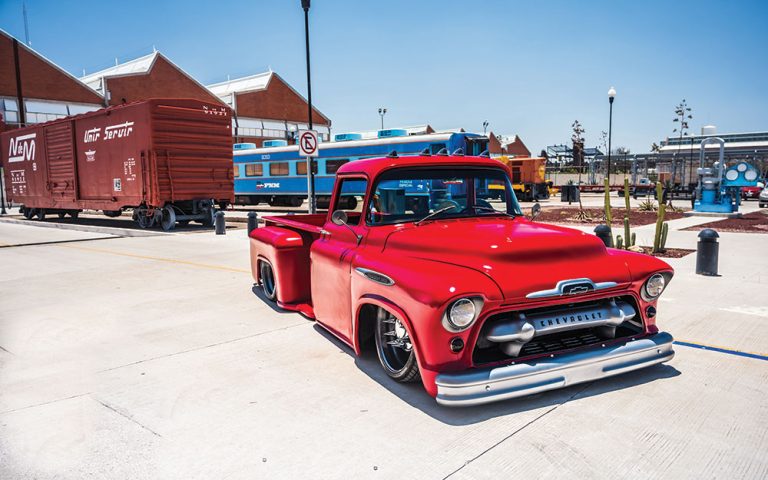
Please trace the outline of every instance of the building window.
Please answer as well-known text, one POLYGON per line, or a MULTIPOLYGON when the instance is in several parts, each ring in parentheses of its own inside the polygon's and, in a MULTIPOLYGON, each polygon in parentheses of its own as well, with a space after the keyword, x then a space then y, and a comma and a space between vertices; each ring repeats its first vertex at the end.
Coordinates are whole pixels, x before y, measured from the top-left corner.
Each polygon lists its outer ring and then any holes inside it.
POLYGON ((347 159, 341 159, 337 160, 326 160, 326 174, 335 174, 342 165, 350 161, 347 159))
POLYGON ((263 164, 245 164, 245 177, 257 177, 263 175, 263 164))
POLYGON ((307 165, 305 160, 298 160, 296 164, 296 174, 299 175, 306 175, 307 173, 307 165))
POLYGON ((289 166, 288 162, 279 162, 275 163, 270 163, 270 176, 285 176, 289 175, 289 166))

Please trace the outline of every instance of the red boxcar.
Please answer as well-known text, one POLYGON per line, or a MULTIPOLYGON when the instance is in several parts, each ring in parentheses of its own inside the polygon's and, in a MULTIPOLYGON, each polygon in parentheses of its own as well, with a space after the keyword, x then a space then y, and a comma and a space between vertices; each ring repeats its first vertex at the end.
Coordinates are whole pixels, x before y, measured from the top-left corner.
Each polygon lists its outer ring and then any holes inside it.
POLYGON ((70 215, 74 217, 84 209, 102 210, 109 216, 118 216, 125 208, 132 208, 134 218, 143 228, 158 224, 167 230, 174 228, 177 221, 184 223, 195 220, 211 226, 216 202, 222 207, 234 200, 231 123, 231 112, 228 107, 189 99, 154 99, 114 107, 2 133, 0 140, 7 195, 10 200, 22 204, 21 211, 28 218, 43 219, 46 214, 70 215))

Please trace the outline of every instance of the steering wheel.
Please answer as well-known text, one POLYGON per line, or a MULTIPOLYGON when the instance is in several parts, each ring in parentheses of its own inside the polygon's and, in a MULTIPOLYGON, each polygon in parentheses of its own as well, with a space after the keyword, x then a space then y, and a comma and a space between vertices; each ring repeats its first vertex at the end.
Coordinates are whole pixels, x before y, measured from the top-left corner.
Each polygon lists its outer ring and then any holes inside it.
POLYGON ((489 208, 493 208, 491 204, 487 201, 479 198, 475 200, 475 205, 476 205, 489 208))

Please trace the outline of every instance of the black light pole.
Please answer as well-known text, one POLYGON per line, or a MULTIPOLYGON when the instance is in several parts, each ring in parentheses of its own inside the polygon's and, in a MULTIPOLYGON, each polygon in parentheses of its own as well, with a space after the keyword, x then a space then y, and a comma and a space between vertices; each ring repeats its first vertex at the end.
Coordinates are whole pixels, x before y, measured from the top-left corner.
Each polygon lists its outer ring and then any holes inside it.
POLYGON ((614 99, 616 95, 616 91, 613 86, 608 90, 609 104, 609 122, 608 149, 607 172, 607 176, 609 185, 610 187, 611 158, 611 151, 612 129, 612 107, 614 99))
POLYGON ((384 116, 386 115, 387 111, 387 109, 383 107, 379 108, 378 107, 378 112, 381 118, 381 128, 383 131, 384 127, 384 116))
POLYGON ((485 136, 487 129, 488 125, 489 127, 489 123, 488 121, 484 121, 482 125, 483 125, 484 133, 485 136))
MULTIPOLYGON (((301 0, 301 4, 304 11, 305 23, 306 66, 307 75, 308 101, 308 129, 313 130, 312 109, 311 82, 310 55, 309 29, 308 20, 308 14, 310 6, 310 0, 301 0)), ((316 213, 315 180, 314 167, 315 161, 308 157, 307 165, 308 185, 308 209, 310 214, 316 213)))

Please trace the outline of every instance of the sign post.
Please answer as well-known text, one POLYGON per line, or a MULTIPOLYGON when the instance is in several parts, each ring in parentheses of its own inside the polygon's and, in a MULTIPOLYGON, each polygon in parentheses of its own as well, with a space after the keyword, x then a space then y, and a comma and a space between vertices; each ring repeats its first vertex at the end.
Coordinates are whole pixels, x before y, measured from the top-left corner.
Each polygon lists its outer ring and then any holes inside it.
POLYGON ((318 133, 314 130, 301 130, 298 135, 300 155, 306 157, 307 167, 308 193, 308 210, 310 214, 316 213, 317 209, 314 180, 313 157, 318 157, 318 133))

